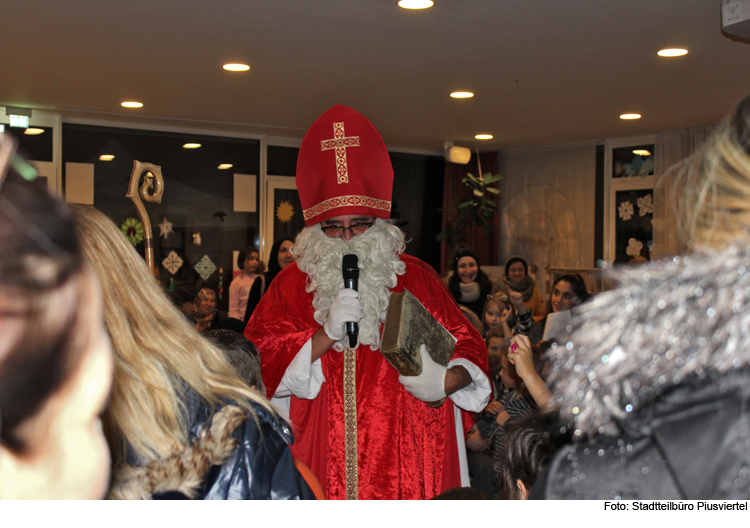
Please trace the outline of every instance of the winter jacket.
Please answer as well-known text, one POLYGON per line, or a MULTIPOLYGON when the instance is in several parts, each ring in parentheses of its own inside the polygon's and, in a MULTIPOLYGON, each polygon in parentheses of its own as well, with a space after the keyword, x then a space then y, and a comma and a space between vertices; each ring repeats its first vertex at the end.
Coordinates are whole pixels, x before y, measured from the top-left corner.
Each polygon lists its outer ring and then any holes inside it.
POLYGON ((750 269, 750 246, 734 246, 720 253, 679 258, 663 263, 619 271, 620 287, 600 294, 580 308, 572 323, 573 332, 551 351, 554 362, 550 379, 562 416, 578 441, 559 450, 546 472, 532 485, 532 498, 565 499, 750 499, 750 269))
POLYGON ((280 418, 258 404, 251 404, 258 420, 253 419, 245 409, 235 405, 227 405, 214 414, 202 400, 194 397, 187 405, 191 420, 191 447, 185 451, 173 453, 166 457, 143 466, 132 465, 115 469, 113 483, 109 497, 117 499, 182 498, 213 499, 314 499, 314 494, 295 468, 289 446, 293 441, 290 427, 280 418))

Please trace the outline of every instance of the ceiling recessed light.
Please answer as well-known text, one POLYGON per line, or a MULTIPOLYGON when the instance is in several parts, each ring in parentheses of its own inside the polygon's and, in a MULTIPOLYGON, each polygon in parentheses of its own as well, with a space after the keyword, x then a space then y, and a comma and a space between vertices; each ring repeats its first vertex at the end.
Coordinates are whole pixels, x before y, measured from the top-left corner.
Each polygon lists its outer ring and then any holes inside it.
POLYGON ((636 149, 637 150, 633 150, 633 154, 635 154, 641 156, 651 156, 651 155, 650 151, 646 150, 636 149))
POLYGON ((250 68, 250 66, 245 64, 235 63, 229 63, 223 65, 223 69, 227 70, 228 71, 233 71, 237 72, 248 71, 250 68))
POLYGON ((201 144, 199 143, 187 143, 183 145, 183 148, 190 149, 196 149, 201 147, 201 144))
POLYGON ((24 132, 25 135, 38 135, 44 133, 44 129, 38 128, 26 128, 24 132))
POLYGON ((635 113, 627 113, 619 116, 621 119, 626 120, 631 120, 640 119, 642 115, 635 113))
POLYGON ((99 160, 104 161, 110 161, 114 159, 115 157, 114 155, 108 154, 102 154, 104 155, 100 155, 99 160))
POLYGON ((121 107, 122 106, 126 108, 139 108, 143 107, 143 103, 134 101, 126 101, 121 103, 121 107))
POLYGON ((470 98, 474 96, 474 93, 466 91, 455 91, 457 92, 453 92, 449 95, 453 98, 470 98))
POLYGON ((233 167, 233 164, 224 163, 219 165, 218 168, 219 169, 223 170, 228 169, 233 167))
POLYGON ((398 6, 407 9, 424 9, 432 7, 435 3, 431 0, 401 0, 398 2, 398 6))
POLYGON ((663 49, 657 52, 657 55, 664 57, 674 57, 683 56, 687 54, 688 50, 680 48, 671 48, 667 49, 663 49))
POLYGON ((488 140, 493 138, 493 135, 487 134, 477 134, 476 136, 475 134, 475 139, 482 140, 488 140))

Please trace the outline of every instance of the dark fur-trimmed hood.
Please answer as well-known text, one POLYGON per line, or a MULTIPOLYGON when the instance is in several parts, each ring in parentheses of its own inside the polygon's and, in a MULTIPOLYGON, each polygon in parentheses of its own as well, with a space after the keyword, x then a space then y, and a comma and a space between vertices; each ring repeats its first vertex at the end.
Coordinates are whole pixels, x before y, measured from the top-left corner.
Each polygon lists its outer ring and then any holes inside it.
POLYGON ((658 398, 688 383, 702 385, 731 371, 741 371, 750 361, 750 246, 735 245, 722 252, 678 257, 666 262, 634 268, 624 268, 610 274, 621 284, 617 289, 601 293, 582 307, 572 322, 572 333, 550 351, 553 365, 549 379, 563 418, 574 424, 576 437, 604 434, 615 435, 624 429, 658 398))
POLYGON ((149 499, 155 494, 162 492, 177 492, 190 498, 196 498, 200 492, 206 477, 211 467, 221 465, 229 459, 237 446, 237 440, 233 435, 237 428, 249 418, 249 412, 237 406, 226 406, 214 415, 210 428, 204 428, 196 442, 187 450, 173 453, 163 459, 154 461, 144 466, 122 466, 113 470, 115 476, 108 497, 110 499, 130 500, 149 499))

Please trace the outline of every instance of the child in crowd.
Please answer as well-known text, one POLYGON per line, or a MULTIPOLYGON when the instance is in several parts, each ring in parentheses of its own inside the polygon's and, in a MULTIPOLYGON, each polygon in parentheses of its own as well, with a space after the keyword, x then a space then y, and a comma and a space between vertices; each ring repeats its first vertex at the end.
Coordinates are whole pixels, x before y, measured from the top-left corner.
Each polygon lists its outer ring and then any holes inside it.
POLYGON ((510 500, 523 500, 528 499, 531 488, 538 476, 550 462, 561 442, 569 440, 570 434, 560 432, 557 413, 534 413, 522 419, 509 423, 506 427, 507 438, 498 454, 495 468, 500 487, 499 499, 510 500))
MULTIPOLYGON (((466 435, 467 459, 471 481, 471 487, 493 498, 497 492, 495 471, 493 467, 494 461, 494 447, 491 442, 490 433, 486 426, 482 429, 488 433, 484 436, 476 424, 466 435)), ((495 394, 499 394, 502 389, 502 385, 499 380, 501 365, 501 356, 504 350, 507 354, 507 347, 504 330, 500 327, 496 327, 489 330, 485 337, 489 358, 489 363, 495 394)), ((492 401, 478 416, 478 423, 487 417, 490 425, 494 419, 494 412, 498 411, 501 407, 497 401, 492 401)))
POLYGON ((504 337, 501 330, 495 328, 488 333, 487 340, 491 371, 495 382, 495 398, 479 415, 476 426, 467 434, 466 443, 469 450, 469 463, 472 486, 490 495, 494 495, 496 491, 494 478, 487 479, 486 469, 489 462, 488 458, 497 457, 506 438, 506 423, 530 415, 539 409, 546 410, 551 400, 551 393, 540 375, 541 365, 535 365, 535 355, 526 336, 519 335, 512 338, 510 347, 503 346, 500 341, 504 337), (487 491, 488 481, 493 488, 487 491))
POLYGON ((502 385, 496 388, 496 399, 488 405, 482 413, 476 427, 482 436, 490 439, 496 452, 504 439, 504 433, 503 426, 507 421, 525 416, 538 409, 546 409, 551 401, 551 393, 539 373, 541 365, 535 365, 535 359, 528 337, 522 335, 512 338, 510 347, 500 351, 500 370, 499 375, 502 385))
MULTIPOLYGON (((508 344, 513 335, 513 329, 516 324, 516 319, 515 310, 508 300, 508 297, 502 293, 488 296, 483 312, 483 322, 486 333, 484 338, 487 338, 490 330, 497 329, 502 330, 502 334, 496 336, 504 338, 504 344, 508 344)), ((489 341, 487 341, 488 346, 489 348, 489 341)))
POLYGON ((225 355, 228 361, 235 371, 237 375, 246 385, 260 394, 265 394, 265 388, 262 379, 259 353, 256 346, 248 339, 238 332, 227 329, 220 329, 207 331, 204 336, 217 346, 225 355))
POLYGON ((265 290, 265 278, 262 274, 265 270, 265 265, 259 258, 259 251, 254 248, 245 248, 238 253, 237 263, 242 272, 231 282, 229 290, 229 316, 242 321, 246 324, 265 290))

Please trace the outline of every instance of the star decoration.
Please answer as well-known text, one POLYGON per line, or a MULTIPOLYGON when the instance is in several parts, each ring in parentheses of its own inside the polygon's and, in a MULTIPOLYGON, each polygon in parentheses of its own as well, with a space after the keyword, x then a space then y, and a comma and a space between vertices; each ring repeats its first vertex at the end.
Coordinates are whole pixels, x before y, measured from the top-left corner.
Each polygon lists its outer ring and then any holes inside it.
POLYGON ((204 281, 209 279, 208 278, 217 270, 216 266, 207 255, 204 255, 200 261, 195 265, 195 269, 199 274, 204 281))
POLYGON ((172 250, 162 262, 163 266, 173 275, 176 273, 183 264, 183 260, 172 250))
POLYGON ((160 231, 160 235, 166 240, 169 234, 173 232, 173 224, 164 217, 163 222, 159 224, 160 231))
POLYGON ((276 212, 276 218, 283 223, 290 221, 294 215, 294 209, 292 205, 287 201, 281 201, 277 207, 276 212))

